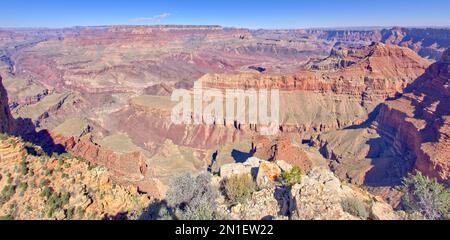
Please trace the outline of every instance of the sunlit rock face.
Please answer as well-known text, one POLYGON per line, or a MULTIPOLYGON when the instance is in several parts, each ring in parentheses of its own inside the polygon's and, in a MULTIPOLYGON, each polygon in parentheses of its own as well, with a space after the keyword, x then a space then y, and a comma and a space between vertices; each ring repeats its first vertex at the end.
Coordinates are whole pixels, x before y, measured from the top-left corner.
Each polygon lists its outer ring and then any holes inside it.
MULTIPOLYGON (((364 158, 376 156, 377 151, 369 149, 366 140, 395 134, 387 128, 401 126, 401 117, 397 118, 391 103, 386 99, 397 99, 407 86, 421 76, 441 76, 442 63, 434 64, 426 71, 432 62, 424 57, 435 59, 442 54, 448 30, 428 30, 434 45, 424 46, 418 36, 426 36, 424 32, 403 29, 359 31, 289 30, 260 30, 232 29, 215 26, 201 26, 140 27, 120 26, 116 27, 95 27, 16 32, 0 31, 1 54, 0 71, 9 99, 1 88, 0 132, 12 131, 13 125, 12 118, 21 119, 17 125, 31 127, 31 133, 47 130, 52 144, 61 144, 71 153, 108 168, 116 180, 139 187, 141 191, 154 196, 163 196, 167 185, 174 174, 186 171, 196 174, 219 165, 212 163, 214 156, 221 156, 216 162, 229 162, 256 154, 272 160, 284 160, 307 171, 314 166, 311 156, 303 152, 301 142, 310 142, 329 158, 324 165, 330 165, 339 177, 361 185, 367 184, 365 175, 372 167, 364 158), (266 140, 260 138, 260 127, 237 122, 230 124, 218 119, 214 125, 198 125, 174 124, 171 120, 171 112, 174 105, 170 98, 175 89, 192 90, 195 81, 200 81, 204 89, 280 89, 280 123, 278 135, 266 140), (380 124, 379 132, 353 128, 363 126, 377 116, 380 124), (341 142, 354 142, 347 146, 341 142), (405 40, 413 38, 413 44, 405 40), (353 131, 347 135, 347 128, 353 131)), ((436 122, 435 126, 445 132, 445 114, 442 110, 448 99, 440 98, 425 107, 419 119, 436 122)), ((430 160, 423 156, 415 163, 401 155, 394 155, 404 160, 402 171, 409 172, 414 166, 441 179, 443 170, 433 175, 428 166, 444 160, 430 160)), ((380 148, 390 143, 388 138, 375 143, 380 148)), ((403 96, 415 98, 414 91, 407 90, 403 96)), ((407 146, 400 144, 401 135, 393 146, 407 146)), ((443 62, 448 62, 448 54, 444 54, 443 62)), ((410 132, 399 127, 398 132, 410 132)), ((427 152, 428 145, 419 148, 427 152)), ((448 145, 440 145, 444 150, 448 150, 448 145)), ((445 169, 445 165, 437 165, 439 169, 445 169)), ((436 88, 441 94, 446 89, 436 88)), ((408 148, 419 149, 417 144, 408 148)), ((410 143, 423 141, 418 138, 410 143)))
POLYGON ((383 104, 380 115, 377 120, 379 123, 379 129, 392 137, 395 145, 401 151, 405 152, 410 151, 416 156, 415 169, 416 169, 431 177, 448 182, 449 177, 450 137, 450 91, 449 87, 450 71, 450 49, 447 49, 440 61, 430 66, 425 73, 408 87, 402 97, 392 101, 388 101, 383 104))

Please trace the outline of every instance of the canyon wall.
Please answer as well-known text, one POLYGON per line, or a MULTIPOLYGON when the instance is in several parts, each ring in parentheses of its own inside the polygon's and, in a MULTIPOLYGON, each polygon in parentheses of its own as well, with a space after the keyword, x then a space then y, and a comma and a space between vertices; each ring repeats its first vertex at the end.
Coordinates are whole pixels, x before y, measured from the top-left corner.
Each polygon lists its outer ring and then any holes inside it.
POLYGON ((378 129, 383 133, 391 137, 394 145, 402 152, 412 152, 416 157, 415 168, 427 175, 448 183, 450 167, 449 163, 450 155, 450 91, 449 87, 450 81, 450 49, 447 49, 440 61, 432 65, 424 74, 408 87, 403 96, 396 100, 388 101, 383 104, 379 115, 377 119, 378 125, 378 129))
POLYGON ((2 82, 2 78, 0 75, 0 133, 10 133, 13 129, 13 121, 9 107, 8 100, 8 96, 2 82))

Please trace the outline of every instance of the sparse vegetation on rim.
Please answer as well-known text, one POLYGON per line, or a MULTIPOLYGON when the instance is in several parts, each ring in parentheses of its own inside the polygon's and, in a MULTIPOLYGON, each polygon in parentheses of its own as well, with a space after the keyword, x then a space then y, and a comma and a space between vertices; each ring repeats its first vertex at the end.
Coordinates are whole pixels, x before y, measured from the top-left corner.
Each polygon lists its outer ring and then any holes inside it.
POLYGON ((240 175, 234 175, 227 179, 223 180, 223 190, 226 197, 230 204, 234 205, 239 203, 243 204, 251 197, 252 193, 256 191, 256 184, 253 178, 250 174, 244 174, 240 175))
POLYGON ((166 197, 169 209, 167 211, 172 211, 177 219, 192 220, 206 220, 221 219, 220 215, 216 210, 216 204, 215 202, 218 195, 218 190, 211 185, 211 174, 207 173, 201 174, 195 178, 191 175, 186 173, 175 178, 172 182, 166 197))
POLYGON ((297 166, 294 166, 290 171, 284 172, 282 173, 282 177, 284 184, 290 186, 301 183, 303 175, 303 173, 301 169, 297 166))
POLYGON ((411 174, 403 180, 403 185, 401 189, 403 191, 404 195, 402 199, 402 204, 405 210, 419 213, 426 219, 433 220, 446 219, 450 219, 450 189, 438 183, 435 179, 431 179, 420 172, 414 175, 411 174))
POLYGON ((344 211, 351 214, 364 220, 368 219, 369 215, 369 213, 367 210, 366 204, 360 200, 359 200, 355 198, 347 198, 343 200, 341 204, 344 211))
POLYGON ((55 154, 50 157, 29 150, 32 149, 37 150, 41 148, 29 143, 24 142, 19 138, 8 136, 0 142, 7 142, 11 149, 22 152, 26 155, 21 154, 7 158, 1 160, 0 175, 0 185, 2 189, 0 196, 0 213, 1 219, 56 219, 60 220, 79 219, 95 219, 99 220, 107 217, 112 219, 116 218, 115 214, 128 212, 127 218, 138 218, 149 200, 146 196, 140 195, 134 190, 123 187, 118 187, 112 182, 104 169, 95 166, 82 159, 72 157, 70 154, 55 154), (11 141, 15 142, 17 146, 9 145, 11 141), (122 201, 115 200, 119 196, 122 201), (108 206, 111 204, 117 204, 117 206, 108 206))

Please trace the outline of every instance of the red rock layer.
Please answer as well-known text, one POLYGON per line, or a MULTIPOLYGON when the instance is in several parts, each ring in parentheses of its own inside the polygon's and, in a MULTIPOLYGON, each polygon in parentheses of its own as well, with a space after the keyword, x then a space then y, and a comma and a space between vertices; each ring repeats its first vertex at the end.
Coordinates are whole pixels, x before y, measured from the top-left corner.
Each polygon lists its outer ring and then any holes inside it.
POLYGON ((244 129, 238 129, 230 125, 226 126, 223 123, 214 125, 207 125, 203 124, 197 125, 177 125, 172 122, 170 115, 172 112, 158 109, 151 109, 138 105, 131 104, 129 107, 112 114, 109 120, 109 127, 116 129, 122 132, 126 132, 131 137, 135 143, 141 146, 150 146, 154 144, 160 143, 167 139, 171 140, 177 145, 192 147, 202 149, 208 149, 213 148, 220 144, 237 142, 253 133, 244 129))
POLYGON ((403 90, 409 82, 415 79, 423 73, 430 63, 417 55, 410 49, 380 44, 374 44, 366 49, 366 56, 362 60, 351 66, 333 71, 328 71, 324 72, 318 71, 302 71, 295 74, 285 76, 248 73, 236 74, 208 74, 201 78, 204 87, 219 88, 236 88, 245 89, 254 88, 259 89, 263 88, 278 89, 290 91, 300 91, 329 92, 340 94, 378 96, 382 98, 392 95, 403 90))
POLYGON ((268 159, 272 161, 283 160, 293 166, 297 166, 301 169, 306 172, 310 171, 313 165, 313 163, 301 149, 293 145, 290 138, 286 136, 282 136, 273 140, 263 136, 259 136, 254 138, 253 142, 254 152, 255 150, 254 156, 261 159, 268 159))
POLYGON ((112 172, 114 176, 121 180, 133 183, 142 181, 147 170, 147 166, 143 155, 139 152, 121 154, 115 153, 111 150, 106 149, 89 141, 89 139, 85 138, 78 139, 74 137, 67 138, 58 135, 52 134, 53 141, 57 144, 62 144, 67 152, 69 152, 76 156, 83 158, 97 165, 105 167, 112 172))
POLYGON ((379 130, 393 139, 394 144, 400 152, 405 153, 412 152, 416 157, 415 168, 428 176, 437 178, 441 181, 449 182, 450 162, 450 86, 450 49, 447 49, 440 61, 434 64, 428 69, 424 75, 419 78, 407 88, 406 92, 401 98, 391 101, 387 101, 382 107, 377 120, 379 130))
MULTIPOLYGON (((245 73, 239 74, 225 74, 207 75, 201 79, 204 87, 227 88, 279 88, 289 91, 306 91, 320 94, 316 97, 319 99, 321 93, 333 93, 341 96, 334 101, 344 101, 347 96, 351 96, 357 102, 372 101, 377 104, 389 96, 393 96, 404 88, 409 81, 416 78, 423 73, 428 63, 422 59, 409 49, 390 46, 385 46, 381 44, 376 44, 364 49, 365 53, 358 63, 349 67, 332 72, 310 71, 305 71, 299 74, 286 76, 245 73)), ((125 132, 140 146, 145 146, 171 139, 175 144, 203 149, 209 149, 228 142, 236 142, 257 134, 257 130, 254 126, 242 125, 235 126, 231 124, 225 125, 223 121, 218 122, 214 125, 174 125, 170 118, 170 110, 159 109, 151 105, 146 107, 130 101, 130 106, 112 114, 108 120, 109 128, 125 132)), ((334 125, 330 125, 320 122, 316 122, 318 127, 314 131, 320 132, 331 129, 348 126, 350 124, 364 121, 364 116, 360 116, 361 119, 350 119, 346 122, 334 121, 334 125)), ((283 124, 280 128, 283 132, 296 133, 301 133, 312 130, 309 125, 302 126, 300 122, 293 125, 283 124)), ((315 114, 314 110, 311 114, 315 114)))
POLYGON ((102 147, 93 143, 87 138, 63 137, 52 133, 52 138, 55 144, 60 144, 65 147, 65 150, 73 155, 84 159, 99 166, 105 167, 111 174, 115 181, 121 184, 130 185, 137 187, 139 191, 145 193, 152 198, 161 199, 164 197, 166 190, 166 186, 157 179, 149 177, 148 170, 149 170, 145 158, 141 152, 136 152, 120 154, 102 147))
POLYGON ((221 40, 239 37, 252 37, 247 30, 231 29, 226 29, 216 26, 178 26, 170 27, 164 26, 158 27, 132 26, 113 26, 115 27, 95 28, 85 28, 80 31, 73 34, 68 34, 64 40, 65 44, 84 45, 112 45, 120 47, 146 46, 149 47, 161 47, 172 41, 185 37, 205 37, 211 40, 221 40))

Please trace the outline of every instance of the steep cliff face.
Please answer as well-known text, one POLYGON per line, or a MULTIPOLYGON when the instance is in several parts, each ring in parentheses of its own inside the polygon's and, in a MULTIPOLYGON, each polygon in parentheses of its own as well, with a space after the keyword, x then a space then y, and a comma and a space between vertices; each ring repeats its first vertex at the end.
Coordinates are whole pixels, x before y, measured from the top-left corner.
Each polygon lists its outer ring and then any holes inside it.
POLYGON ((410 48, 419 54, 419 55, 437 60, 439 60, 445 49, 450 46, 450 29, 430 29, 432 28, 425 29, 395 28, 390 29, 386 29, 381 31, 382 37, 382 41, 388 44, 393 44, 410 48))
POLYGON ((341 179, 345 179, 355 184, 368 186, 376 192, 384 196, 394 205, 398 204, 398 195, 390 187, 401 183, 403 177, 415 170, 420 171, 429 176, 448 183, 449 179, 450 135, 450 124, 449 59, 449 50, 447 50, 440 61, 430 66, 425 73, 408 86, 402 95, 392 100, 388 100, 381 104, 370 114, 371 118, 363 124, 324 133, 313 139, 313 144, 320 149, 323 155, 330 161, 330 165, 333 170, 341 179))
POLYGON ((430 63, 419 56, 410 49, 376 43, 366 47, 336 50, 327 58, 310 62, 310 69, 290 75, 259 74, 253 73, 229 74, 208 74, 200 79, 204 87, 208 88, 229 89, 280 89, 280 102, 281 132, 306 134, 302 137, 307 138, 309 134, 342 128, 360 123, 367 119, 369 113, 379 104, 389 97, 394 97, 398 92, 402 92, 407 85, 425 72, 430 63))
MULTIPOLYGON (((408 83, 422 74, 430 63, 421 58, 410 49, 380 44, 374 44, 368 47, 349 49, 344 52, 332 54, 329 58, 344 58, 355 63, 348 66, 331 70, 306 70, 293 75, 280 75, 247 73, 233 74, 208 74, 200 79, 204 88, 233 89, 280 89, 280 132, 296 134, 300 138, 307 139, 313 134, 341 128, 361 123, 365 120, 372 109, 388 97, 394 97, 397 92, 401 92, 408 83)), ((143 95, 130 100, 128 105, 120 110, 112 113, 106 121, 106 128, 126 132, 137 145, 144 147, 160 143, 168 138, 178 145, 202 149, 210 149, 222 144, 241 141, 252 137, 258 134, 258 127, 244 124, 229 124, 225 125, 223 120, 219 120, 213 125, 174 125, 170 119, 171 111, 175 103, 165 96, 157 96, 143 95)))
POLYGON ((423 57, 433 59, 438 61, 446 48, 450 46, 450 28, 404 28, 396 27, 389 29, 359 30, 309 30, 306 32, 308 36, 334 42, 348 44, 378 42, 400 46, 407 47, 411 49, 423 57))
POLYGON ((39 154, 43 151, 40 147, 23 142, 23 140, 15 137, 0 140, 0 188, 5 189, 2 193, 0 205, 0 216, 4 218, 22 220, 57 220, 108 219, 131 218, 137 218, 144 208, 149 204, 150 200, 147 196, 140 194, 135 187, 115 184, 113 174, 100 167, 95 167, 90 163, 80 159, 66 155, 48 157, 39 154), (33 154, 27 153, 33 149, 33 154), (16 171, 20 165, 21 171, 16 171), (53 203, 60 200, 60 203, 53 203))
POLYGON ((450 91, 449 87, 450 81, 450 49, 447 49, 440 61, 432 65, 424 74, 408 87, 405 93, 401 98, 384 103, 377 119, 378 124, 378 129, 384 134, 391 137, 394 144, 400 152, 406 153, 411 152, 416 156, 415 168, 427 175, 448 182, 449 178, 450 140, 450 91))
POLYGON ((356 95, 360 98, 363 94, 368 98, 378 99, 378 100, 402 91, 405 86, 423 73, 430 63, 419 56, 409 49, 386 45, 378 43, 375 43, 368 47, 343 50, 341 53, 333 52, 330 57, 310 63, 310 70, 301 71, 291 75, 250 74, 252 73, 234 74, 208 74, 201 78, 204 87, 231 88, 250 89, 248 88, 262 89, 266 88, 271 89, 278 89, 288 91, 307 91, 311 92, 356 95), (331 66, 329 62, 340 62, 331 66))
POLYGON ((10 112, 7 93, 2 83, 2 78, 0 75, 0 133, 9 133, 12 131, 13 127, 13 120, 10 112))

